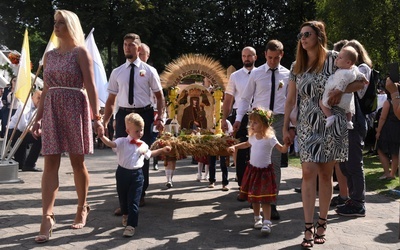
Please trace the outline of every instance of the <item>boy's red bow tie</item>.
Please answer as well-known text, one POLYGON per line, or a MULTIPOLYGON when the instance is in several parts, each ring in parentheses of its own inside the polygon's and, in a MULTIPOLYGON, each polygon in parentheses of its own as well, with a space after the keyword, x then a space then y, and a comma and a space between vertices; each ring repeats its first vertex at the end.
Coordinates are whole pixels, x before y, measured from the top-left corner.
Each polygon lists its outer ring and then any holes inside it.
POLYGON ((138 141, 134 139, 133 138, 130 142, 130 144, 136 144, 139 148, 142 144, 142 142, 138 141))

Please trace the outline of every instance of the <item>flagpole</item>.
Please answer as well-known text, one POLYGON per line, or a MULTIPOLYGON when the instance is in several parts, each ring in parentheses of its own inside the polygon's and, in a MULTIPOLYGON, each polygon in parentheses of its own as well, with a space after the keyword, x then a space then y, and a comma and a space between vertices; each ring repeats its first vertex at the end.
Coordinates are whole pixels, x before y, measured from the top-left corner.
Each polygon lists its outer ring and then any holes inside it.
MULTIPOLYGON (((21 132, 23 132, 17 140, 13 147, 12 148, 10 152, 7 156, 7 159, 5 160, 10 160, 14 155, 20 145, 28 132, 29 132, 30 129, 36 116, 36 112, 38 111, 35 111, 26 128, 21 132)), ((17 129, 17 127, 15 127, 13 132, 15 132, 17 129)), ((11 139, 8 141, 11 142, 11 139)), ((10 144, 9 142, 8 144, 10 144)))
POLYGON ((87 37, 92 33, 93 33, 95 28, 93 27, 89 33, 87 37))
POLYGON ((39 63, 39 66, 36 73, 32 84, 32 89, 33 87, 34 86, 40 72, 43 66, 43 65, 39 63))
MULTIPOLYGON (((43 66, 43 61, 46 53, 54 48, 58 46, 58 40, 55 35, 53 30, 53 32, 50 37, 49 41, 42 57, 39 61, 39 66, 35 76, 33 84, 31 84, 31 90, 34 83, 35 83, 38 76, 43 66)), ((5 156, 4 152, 6 152, 5 149, 5 147, 6 143, 4 143, 3 144, 1 148, 0 154, 2 158, 3 161, 5 156)), ((4 142, 5 142, 7 141, 5 137, 4 142)), ((8 144, 7 151, 9 147, 9 145, 8 144)), ((25 36, 24 38, 24 43, 25 41, 25 36)), ((29 94, 28 97, 26 98, 29 98, 29 94)), ((12 137, 14 135, 13 133, 12 137)))
MULTIPOLYGON (((29 30, 25 29, 22 47, 21 52, 21 58, 20 58, 16 84, 13 88, 13 95, 10 110, 7 121, 7 125, 9 123, 12 115, 16 100, 22 100, 28 96, 29 96, 31 88, 31 66, 30 61, 29 40, 28 31, 29 30)), ((6 143, 3 143, 2 148, 1 154, 2 156, 1 160, 3 161, 7 153, 6 148, 6 143)), ((9 127, 7 126, 4 137, 4 142, 7 142, 9 127)))
MULTIPOLYGON (((1 160, 2 162, 5 158, 6 152, 6 146, 7 142, 8 134, 9 127, 7 126, 6 125, 6 130, 4 136, 4 137, 2 145, 2 152, 1 150, 2 156, 1 160)), ((15 101, 15 95, 12 99, 12 103, 11 103, 9 112, 7 120, 7 124, 9 124, 13 109, 15 101)))

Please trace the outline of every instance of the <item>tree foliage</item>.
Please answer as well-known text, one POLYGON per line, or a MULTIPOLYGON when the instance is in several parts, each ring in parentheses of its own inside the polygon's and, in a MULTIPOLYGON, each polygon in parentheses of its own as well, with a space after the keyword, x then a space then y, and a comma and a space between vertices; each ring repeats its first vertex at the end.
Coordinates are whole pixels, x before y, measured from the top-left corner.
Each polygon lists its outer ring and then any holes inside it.
POLYGON ((329 40, 333 43, 342 39, 356 39, 366 48, 376 68, 384 73, 387 70, 386 65, 391 62, 400 60, 400 55, 399 48, 400 44, 400 19, 398 13, 400 2, 397 0, 384 0, 380 1, 368 0, 354 0, 350 1, 342 0, 326 0, 324 1, 318 1, 317 9, 318 17, 325 21, 329 40))
POLYGON ((258 56, 257 65, 264 63, 264 47, 268 40, 273 39, 281 40, 285 47, 285 55, 281 63, 288 68, 294 59, 297 41, 296 36, 302 21, 316 19, 325 20, 330 44, 341 39, 356 39, 365 45, 377 67, 382 68, 389 62, 399 60, 399 15, 395 12, 400 8, 398 0, 384 0, 380 1, 368 0, 329 0, 319 1, 285 0, 281 1, 263 0, 104 0, 1 0, 0 5, 0 43, 12 49, 20 50, 22 44, 24 28, 28 28, 30 37, 31 59, 35 67, 42 55, 52 31, 54 9, 67 9, 75 12, 80 18, 85 34, 95 27, 94 35, 108 73, 115 67, 124 61, 122 46, 124 34, 131 32, 139 34, 143 42, 147 43, 151 48, 150 62, 160 71, 172 60, 186 53, 199 53, 208 55, 218 60, 226 67, 233 65, 237 68, 242 66, 240 52, 244 46, 255 46, 258 56))

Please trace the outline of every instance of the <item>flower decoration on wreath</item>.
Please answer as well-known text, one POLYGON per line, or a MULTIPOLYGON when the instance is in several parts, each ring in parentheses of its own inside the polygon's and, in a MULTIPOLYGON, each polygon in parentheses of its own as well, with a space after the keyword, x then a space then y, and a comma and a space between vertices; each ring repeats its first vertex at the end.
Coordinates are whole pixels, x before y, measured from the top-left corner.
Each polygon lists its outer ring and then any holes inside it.
MULTIPOLYGON (((175 86, 172 86, 168 88, 168 95, 164 98, 166 98, 166 102, 167 106, 174 105, 175 105, 176 99, 177 95, 178 97, 179 87, 175 86), (171 99, 172 97, 172 101, 171 99)), ((175 111, 177 108, 177 104, 175 108, 175 111)))
POLYGON ((253 110, 249 112, 248 113, 249 116, 253 114, 256 114, 260 116, 262 120, 268 124, 268 126, 271 126, 274 120, 273 115, 271 110, 264 109, 256 107, 257 108, 253 108, 253 110))
POLYGON ((220 135, 215 135, 210 132, 202 131, 201 133, 197 134, 192 133, 183 129, 180 134, 176 137, 170 133, 166 132, 162 133, 160 137, 151 145, 151 150, 158 149, 168 145, 173 149, 168 154, 169 157, 173 157, 176 159, 181 159, 186 158, 187 155, 193 155, 201 157, 211 155, 228 156, 231 154, 225 149, 240 142, 236 139, 230 136, 220 135), (191 133, 186 135, 185 132, 191 133))

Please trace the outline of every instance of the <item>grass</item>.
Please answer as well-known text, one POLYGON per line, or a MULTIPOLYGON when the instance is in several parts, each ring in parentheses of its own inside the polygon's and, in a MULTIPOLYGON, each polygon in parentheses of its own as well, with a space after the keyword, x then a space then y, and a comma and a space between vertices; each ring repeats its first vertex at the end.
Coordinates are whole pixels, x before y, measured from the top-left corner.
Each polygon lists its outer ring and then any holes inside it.
MULTIPOLYGON (((400 186, 399 177, 395 179, 391 180, 379 180, 378 178, 383 174, 383 170, 379 159, 377 155, 368 154, 365 150, 364 155, 364 170, 366 183, 366 187, 367 191, 372 191, 382 195, 389 196, 396 199, 400 198, 399 196, 394 194, 390 191, 394 189, 400 190, 400 186)), ((289 165, 296 167, 301 168, 299 157, 291 156, 289 158, 289 165)))

